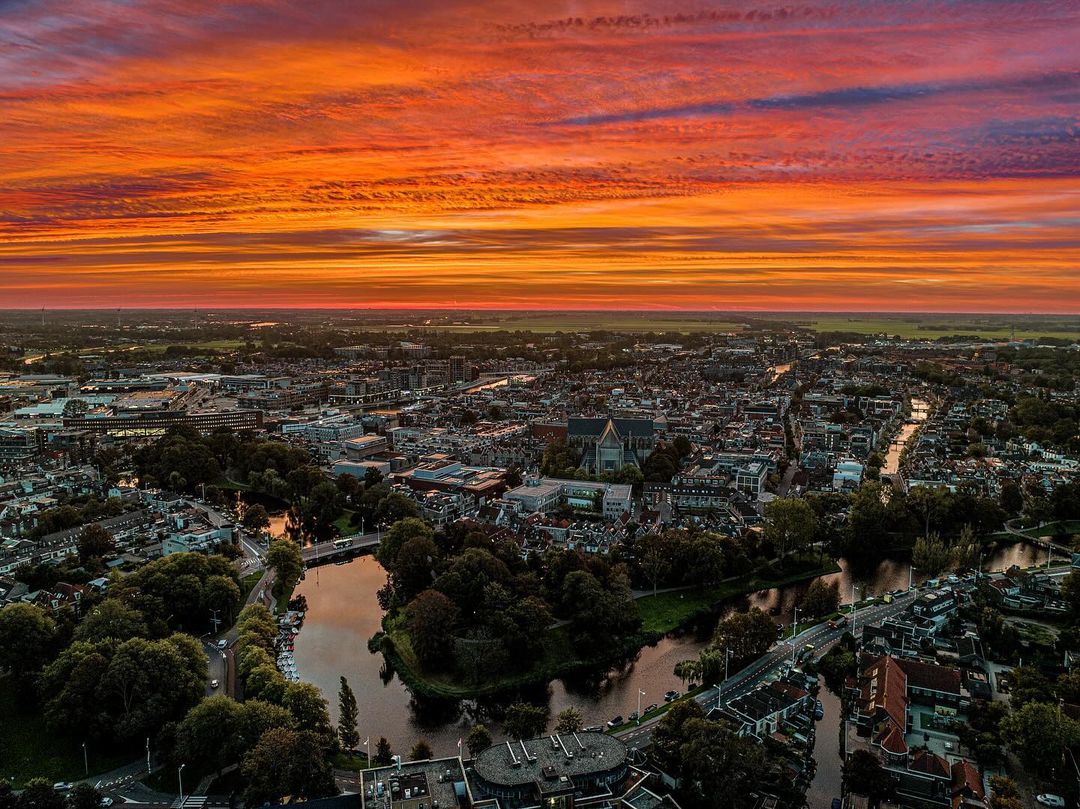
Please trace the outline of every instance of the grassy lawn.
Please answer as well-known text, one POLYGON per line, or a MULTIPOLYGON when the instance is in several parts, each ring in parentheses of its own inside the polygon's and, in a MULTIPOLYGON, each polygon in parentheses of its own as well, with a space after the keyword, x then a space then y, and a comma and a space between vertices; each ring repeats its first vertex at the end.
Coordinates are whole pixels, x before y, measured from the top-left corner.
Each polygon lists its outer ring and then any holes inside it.
POLYGON ((664 593, 639 599, 637 603, 643 622, 643 630, 648 633, 665 634, 677 628, 695 615, 709 611, 718 603, 733 597, 836 572, 840 569, 831 559, 819 564, 816 559, 792 565, 787 572, 760 572, 749 577, 701 590, 692 590, 664 593))
MULTIPOLYGON (((41 712, 35 708, 28 712, 29 702, 19 689, 11 676, 0 677, 0 753, 3 762, 2 778, 13 778, 14 788, 20 788, 31 778, 42 777, 52 782, 85 778, 83 754, 80 740, 48 733, 41 712)), ((127 764, 138 758, 138 751, 106 751, 104 745, 92 743, 87 746, 90 775, 100 774, 127 764)))
POLYGON ((257 570, 250 573, 242 578, 240 582, 241 594, 242 603, 248 597, 254 588, 262 578, 262 571, 257 570))
POLYGON ((351 510, 346 509, 343 513, 334 523, 334 525, 342 536, 348 536, 359 532, 360 525, 351 525, 350 521, 354 512, 351 510))

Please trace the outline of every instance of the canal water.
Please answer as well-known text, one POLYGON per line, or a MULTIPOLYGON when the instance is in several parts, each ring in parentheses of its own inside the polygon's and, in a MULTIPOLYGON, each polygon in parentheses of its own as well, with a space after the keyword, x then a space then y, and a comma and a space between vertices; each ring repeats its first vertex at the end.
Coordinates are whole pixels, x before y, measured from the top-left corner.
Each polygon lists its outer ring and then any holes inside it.
MULTIPOLYGON (((360 705, 360 736, 388 737, 395 750, 407 751, 419 738, 427 739, 437 754, 455 754, 457 742, 477 721, 484 722, 498 739, 498 715, 514 695, 502 699, 440 700, 414 698, 397 676, 386 669, 382 655, 369 653, 366 641, 380 629, 382 613, 375 594, 386 582, 385 572, 372 556, 363 556, 343 565, 326 565, 308 571, 296 592, 305 596, 309 607, 303 628, 296 640, 295 655, 301 679, 316 684, 330 703, 332 717, 336 719, 340 676, 346 675, 360 705)), ((702 635, 688 634, 666 637, 654 646, 643 648, 635 660, 621 668, 574 679, 558 680, 520 696, 539 704, 548 703, 552 724, 559 711, 571 705, 582 712, 585 725, 601 725, 616 715, 626 716, 637 708, 637 691, 643 689, 642 706, 662 702, 666 690, 685 690, 685 684, 672 674, 676 662, 696 657, 708 641, 708 626, 702 635)), ((839 572, 823 577, 826 582, 838 582, 843 603, 851 602, 853 583, 856 595, 871 595, 908 587, 909 563, 889 559, 868 570, 854 570, 842 558, 839 572)), ((790 623, 794 606, 798 604, 809 586, 809 581, 730 600, 722 613, 758 607, 773 614, 779 622, 790 623)), ((1001 571, 1012 565, 1031 566, 1045 561, 1045 550, 1022 544, 999 546, 987 555, 984 568, 989 571, 1001 571)))

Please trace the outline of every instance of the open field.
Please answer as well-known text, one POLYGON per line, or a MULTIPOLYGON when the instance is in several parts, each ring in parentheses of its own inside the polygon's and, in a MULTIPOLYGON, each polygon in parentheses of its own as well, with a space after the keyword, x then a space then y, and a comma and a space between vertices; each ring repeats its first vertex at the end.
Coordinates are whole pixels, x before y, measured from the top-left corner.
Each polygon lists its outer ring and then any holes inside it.
POLYGON ((1047 337, 1070 339, 1080 339, 1080 318, 1073 316, 1049 316, 1045 317, 948 314, 845 314, 841 313, 801 314, 762 314, 765 319, 785 322, 810 328, 818 332, 827 331, 849 332, 868 335, 879 334, 898 335, 905 338, 924 338, 929 339, 957 335, 973 335, 989 339, 1024 339, 1047 337))
POLYGON ((631 332, 646 332, 705 333, 738 331, 746 326, 720 315, 712 317, 705 313, 590 312, 548 312, 526 313, 514 312, 503 315, 489 314, 460 319, 448 318, 439 320, 411 319, 397 323, 363 326, 364 330, 401 331, 418 328, 440 331, 477 332, 490 331, 524 331, 540 333, 570 332, 604 330, 631 332))

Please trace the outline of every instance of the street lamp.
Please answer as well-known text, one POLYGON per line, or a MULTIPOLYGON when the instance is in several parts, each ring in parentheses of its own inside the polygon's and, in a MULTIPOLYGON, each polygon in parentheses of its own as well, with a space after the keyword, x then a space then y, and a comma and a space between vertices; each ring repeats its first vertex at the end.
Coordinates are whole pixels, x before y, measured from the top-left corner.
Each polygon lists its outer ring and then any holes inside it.
POLYGON ((645 695, 644 691, 638 688, 637 705, 637 723, 640 724, 641 718, 641 697, 645 695))
POLYGON ((798 616, 799 608, 795 606, 792 627, 791 652, 791 663, 793 667, 795 663, 795 639, 797 631, 798 621, 798 616))
POLYGON ((151 766, 150 739, 148 736, 146 739, 146 751, 147 771, 148 775, 152 773, 151 766))
POLYGON ((181 764, 178 769, 179 800, 182 807, 184 799, 183 793, 182 782, 182 771, 187 764, 181 764))
POLYGON ((855 582, 852 582, 852 625, 851 630, 853 637, 856 631, 857 613, 856 586, 855 582))
POLYGON ((84 755, 84 774, 87 778, 89 774, 88 765, 88 759, 86 742, 84 741, 82 744, 82 748, 84 755))
POLYGON ((731 650, 725 648, 725 675, 724 682, 726 683, 729 677, 729 664, 730 658, 733 654, 731 650))

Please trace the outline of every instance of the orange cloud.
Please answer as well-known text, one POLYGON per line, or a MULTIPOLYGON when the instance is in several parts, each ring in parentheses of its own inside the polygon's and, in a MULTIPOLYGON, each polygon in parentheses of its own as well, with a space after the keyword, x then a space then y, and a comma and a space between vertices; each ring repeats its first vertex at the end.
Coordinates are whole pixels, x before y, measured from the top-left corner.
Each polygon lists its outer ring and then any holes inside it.
POLYGON ((737 6, 714 10, 672 2, 547 4, 542 18, 525 0, 400 0, 394 3, 262 0, 226 4, 172 0, 26 0, 6 10, 0 59, 0 306, 213 305, 778 308, 1078 311, 1080 119, 1080 7, 1051 2, 912 4, 881 1, 791 7, 737 6))

